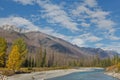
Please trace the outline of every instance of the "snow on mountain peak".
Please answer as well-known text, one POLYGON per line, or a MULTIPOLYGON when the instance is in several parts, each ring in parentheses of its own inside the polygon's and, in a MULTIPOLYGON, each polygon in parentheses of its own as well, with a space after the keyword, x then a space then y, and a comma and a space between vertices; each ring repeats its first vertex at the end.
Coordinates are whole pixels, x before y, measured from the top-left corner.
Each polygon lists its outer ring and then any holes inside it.
POLYGON ((1 26, 0 27, 1 29, 11 31, 15 31, 20 33, 24 33, 32 31, 39 31, 36 29, 37 30, 32 30, 27 27, 23 26, 24 27, 17 27, 13 25, 3 25, 1 26))
POLYGON ((9 16, 11 17, 5 18, 1 18, 0 21, 0 27, 4 29, 5 30, 10 30, 19 32, 23 33, 33 31, 39 31, 39 27, 35 25, 30 21, 25 18, 21 17, 9 16))

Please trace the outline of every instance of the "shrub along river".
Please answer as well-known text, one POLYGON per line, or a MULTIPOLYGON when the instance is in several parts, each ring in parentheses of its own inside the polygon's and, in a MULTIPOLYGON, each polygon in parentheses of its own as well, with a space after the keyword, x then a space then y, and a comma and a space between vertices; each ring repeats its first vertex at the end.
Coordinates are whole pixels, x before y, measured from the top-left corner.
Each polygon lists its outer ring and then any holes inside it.
POLYGON ((92 70, 94 71, 80 72, 78 72, 67 75, 53 78, 49 79, 46 80, 120 80, 115 78, 114 78, 105 74, 104 75, 104 70, 96 69, 92 70))

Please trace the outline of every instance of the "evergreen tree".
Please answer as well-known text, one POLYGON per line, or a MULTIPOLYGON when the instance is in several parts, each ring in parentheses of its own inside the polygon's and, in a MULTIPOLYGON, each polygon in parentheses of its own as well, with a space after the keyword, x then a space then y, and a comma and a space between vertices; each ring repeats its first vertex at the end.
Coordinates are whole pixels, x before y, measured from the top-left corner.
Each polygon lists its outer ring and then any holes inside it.
POLYGON ((29 67, 29 61, 26 57, 24 64, 23 63, 24 67, 29 67))
POLYGON ((5 39, 4 38, 0 38, 0 67, 5 67, 6 61, 6 55, 7 43, 5 39))
POLYGON ((55 56, 54 55, 54 51, 49 57, 47 66, 49 67, 53 67, 54 65, 55 56))
POLYGON ((46 48, 44 51, 44 55, 42 60, 41 67, 45 67, 46 63, 46 56, 47 52, 46 54, 46 48))
POLYGON ((31 60, 32 62, 31 56, 29 56, 28 63, 28 67, 31 67, 31 60))
POLYGON ((39 52, 40 53, 36 54, 36 65, 37 67, 41 67, 42 65, 42 63, 43 59, 42 61, 43 57, 42 47, 41 47, 39 52))
POLYGON ((33 58, 31 57, 30 61, 31 59, 30 64, 31 69, 33 66, 33 58))
POLYGON ((117 53, 114 57, 114 61, 113 64, 115 64, 115 65, 119 63, 119 57, 117 53))

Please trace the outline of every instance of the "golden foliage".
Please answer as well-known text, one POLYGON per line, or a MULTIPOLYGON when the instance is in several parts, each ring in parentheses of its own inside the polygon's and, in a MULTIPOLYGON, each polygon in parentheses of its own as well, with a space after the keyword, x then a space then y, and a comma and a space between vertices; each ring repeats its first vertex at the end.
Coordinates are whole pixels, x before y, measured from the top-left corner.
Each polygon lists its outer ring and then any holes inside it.
POLYGON ((21 63, 22 62, 21 58, 18 47, 17 45, 14 45, 8 57, 7 65, 8 69, 15 70, 13 71, 20 69, 21 63))
POLYGON ((5 39, 4 38, 0 38, 0 67, 4 67, 5 65, 6 52, 7 47, 7 43, 5 39))

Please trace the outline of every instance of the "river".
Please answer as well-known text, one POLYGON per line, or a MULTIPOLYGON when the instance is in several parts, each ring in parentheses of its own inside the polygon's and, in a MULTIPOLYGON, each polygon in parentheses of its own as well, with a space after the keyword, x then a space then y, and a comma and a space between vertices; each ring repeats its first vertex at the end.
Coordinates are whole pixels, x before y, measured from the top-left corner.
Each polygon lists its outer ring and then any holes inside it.
POLYGON ((104 75, 104 70, 96 69, 92 71, 82 72, 78 72, 67 75, 59 77, 52 78, 50 79, 46 79, 49 80, 120 80, 115 78, 114 78, 105 74, 104 75))

